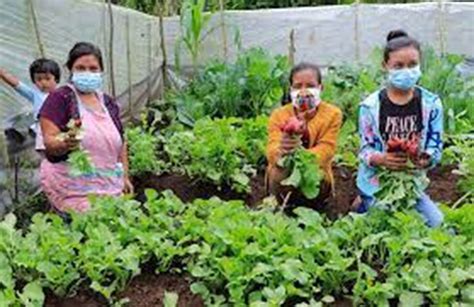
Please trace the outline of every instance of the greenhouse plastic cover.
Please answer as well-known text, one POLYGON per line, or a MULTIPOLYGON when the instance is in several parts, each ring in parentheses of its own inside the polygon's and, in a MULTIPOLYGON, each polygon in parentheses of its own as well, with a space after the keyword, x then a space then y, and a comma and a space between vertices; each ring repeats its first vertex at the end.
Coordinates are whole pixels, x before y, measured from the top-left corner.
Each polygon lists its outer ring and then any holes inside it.
MULTIPOLYGON (((247 11, 226 11, 222 20, 220 13, 216 13, 209 28, 215 29, 205 38, 200 60, 201 65, 212 58, 231 59, 243 48, 262 47, 274 54, 288 54, 290 49, 290 31, 293 33, 294 61, 310 61, 325 66, 342 62, 365 61, 375 47, 382 47, 389 30, 402 28, 425 44, 429 44, 439 51, 474 56, 474 3, 431 3, 388 5, 351 5, 247 11), (235 37, 240 37, 237 45, 235 37)), ((125 117, 136 116, 146 102, 159 96, 163 58, 160 46, 159 22, 158 18, 113 5, 113 37, 111 41, 111 26, 108 6, 103 1, 67 0, 0 0, 0 66, 30 84, 28 66, 34 59, 42 56, 56 60, 62 67, 62 83, 69 77, 64 67, 68 51, 77 41, 88 41, 97 44, 103 51, 106 68, 106 91, 111 93, 110 64, 109 60, 113 54, 115 92, 125 117)), ((0 129, 3 130, 11 118, 32 111, 29 103, 4 84, 0 84, 0 129)), ((190 60, 183 48, 175 48, 180 32, 179 17, 170 17, 164 19, 164 31, 169 77, 173 76, 176 50, 180 55, 180 62, 185 67, 190 65, 190 60)), ((5 142, 2 138, 3 132, 0 136, 0 187, 6 161, 5 142)))
MULTIPOLYGON (((238 30, 243 49, 260 46, 276 54, 288 54, 290 30, 294 30, 295 61, 307 60, 324 65, 341 62, 363 61, 375 47, 382 47, 388 30, 403 28, 423 43, 431 45, 440 51, 474 56, 474 3, 452 3, 442 2, 401 5, 358 5, 248 11, 230 11, 225 13, 225 20, 228 51, 226 58, 233 57, 238 52, 233 39, 238 30)), ((36 58, 41 56, 40 44, 45 56, 63 64, 66 60, 67 53, 76 41, 89 41, 100 45, 105 57, 109 58, 110 25, 107 5, 99 1, 63 0, 0 0, 0 65, 29 83, 28 66, 36 58)), ((158 19, 132 10, 113 6, 113 48, 114 78, 117 95, 123 94, 120 100, 121 104, 128 103, 128 86, 146 82, 145 90, 155 92, 162 62, 158 19), (145 79, 154 72, 158 74, 151 80, 145 79)), ((31 109, 27 103, 6 86, 0 86, 0 122, 14 114, 31 109)), ((222 29, 215 29, 205 41, 202 62, 215 57, 224 57, 222 29)), ((179 36, 179 17, 165 18, 165 38, 168 57, 167 62, 174 64, 174 47, 179 36)), ((143 94, 143 86, 132 90, 132 102, 136 103, 143 94)), ((181 50, 181 63, 190 64, 185 52, 181 50)), ((220 17, 217 12, 212 24, 219 25, 220 17)), ((110 75, 107 74, 107 88, 110 92, 110 75)), ((67 72, 63 71, 63 82, 67 77, 67 72)))

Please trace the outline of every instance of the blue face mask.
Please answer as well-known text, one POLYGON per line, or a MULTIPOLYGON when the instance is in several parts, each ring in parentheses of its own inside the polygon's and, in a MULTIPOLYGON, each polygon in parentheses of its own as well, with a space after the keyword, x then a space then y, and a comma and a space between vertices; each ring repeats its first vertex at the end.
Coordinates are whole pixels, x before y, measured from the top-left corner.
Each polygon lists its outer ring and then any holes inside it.
POLYGON ((72 76, 71 80, 75 87, 81 92, 86 93, 90 93, 94 92, 98 90, 102 87, 103 82, 102 73, 98 72, 99 73, 89 72, 75 72, 72 76))
POLYGON ((397 69, 393 69, 389 70, 388 75, 388 82, 394 87, 403 90, 408 90, 414 87, 420 78, 422 74, 421 70, 419 65, 413 68, 397 69))

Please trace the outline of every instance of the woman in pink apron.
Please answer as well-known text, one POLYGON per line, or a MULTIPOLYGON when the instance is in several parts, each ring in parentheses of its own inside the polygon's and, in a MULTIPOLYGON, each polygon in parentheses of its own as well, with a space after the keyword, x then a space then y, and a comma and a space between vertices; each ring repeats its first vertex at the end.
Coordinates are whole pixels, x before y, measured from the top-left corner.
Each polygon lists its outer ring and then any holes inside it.
POLYGON ((53 208, 61 212, 73 211, 85 213, 89 208, 88 196, 92 194, 97 195, 119 195, 134 192, 128 176, 127 148, 123 138, 123 129, 119 116, 119 108, 112 98, 100 91, 102 84, 103 61, 100 50, 92 44, 82 42, 75 45, 70 51, 67 66, 71 73, 70 83, 58 89, 49 95, 40 111, 39 116, 44 139, 46 159, 41 163, 40 174, 42 187, 53 208), (79 174, 73 173, 67 160, 70 153, 80 147, 88 153, 94 167, 93 171, 79 174), (64 138, 58 137, 63 133, 68 131, 68 124, 71 119, 80 120, 82 131, 82 138, 68 134, 64 138))

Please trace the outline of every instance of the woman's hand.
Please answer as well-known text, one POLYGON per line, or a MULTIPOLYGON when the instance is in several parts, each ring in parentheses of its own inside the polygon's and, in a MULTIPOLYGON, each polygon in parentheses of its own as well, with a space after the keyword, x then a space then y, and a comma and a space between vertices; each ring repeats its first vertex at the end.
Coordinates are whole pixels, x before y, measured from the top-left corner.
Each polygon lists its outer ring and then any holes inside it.
POLYGON ((370 164, 374 166, 382 166, 387 168, 391 170, 402 170, 407 168, 408 157, 407 154, 398 152, 388 152, 386 153, 374 154, 370 159, 370 164))
POLYGON ((65 152, 73 151, 79 148, 80 140, 79 141, 76 137, 76 135, 70 135, 68 134, 66 138, 65 138, 63 142, 65 147, 65 152))
POLYGON ((123 193, 126 194, 133 194, 134 192, 134 188, 132 183, 131 182, 129 177, 127 176, 125 176, 124 179, 124 184, 123 193))
POLYGON ((283 133, 282 138, 280 144, 280 154, 282 155, 286 155, 290 154, 296 150, 300 145, 301 147, 301 135, 291 135, 287 133, 283 133))

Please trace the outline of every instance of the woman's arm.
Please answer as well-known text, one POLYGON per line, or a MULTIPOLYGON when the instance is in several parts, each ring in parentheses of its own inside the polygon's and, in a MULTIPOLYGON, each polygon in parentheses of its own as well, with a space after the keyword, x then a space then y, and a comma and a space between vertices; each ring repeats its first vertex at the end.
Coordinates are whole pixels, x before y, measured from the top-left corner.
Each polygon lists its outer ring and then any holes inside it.
POLYGON ((43 139, 47 156, 61 156, 68 153, 70 151, 76 149, 79 144, 79 140, 74 137, 69 137, 69 135, 63 140, 59 139, 58 136, 62 131, 50 120, 44 117, 40 117, 40 122, 41 128, 43 135, 43 139))
POLYGON ((335 155, 338 135, 342 124, 342 113, 338 108, 337 111, 330 119, 331 123, 328 129, 324 133, 315 146, 309 149, 309 151, 315 154, 318 158, 319 164, 324 168, 329 167, 332 160, 335 155))

